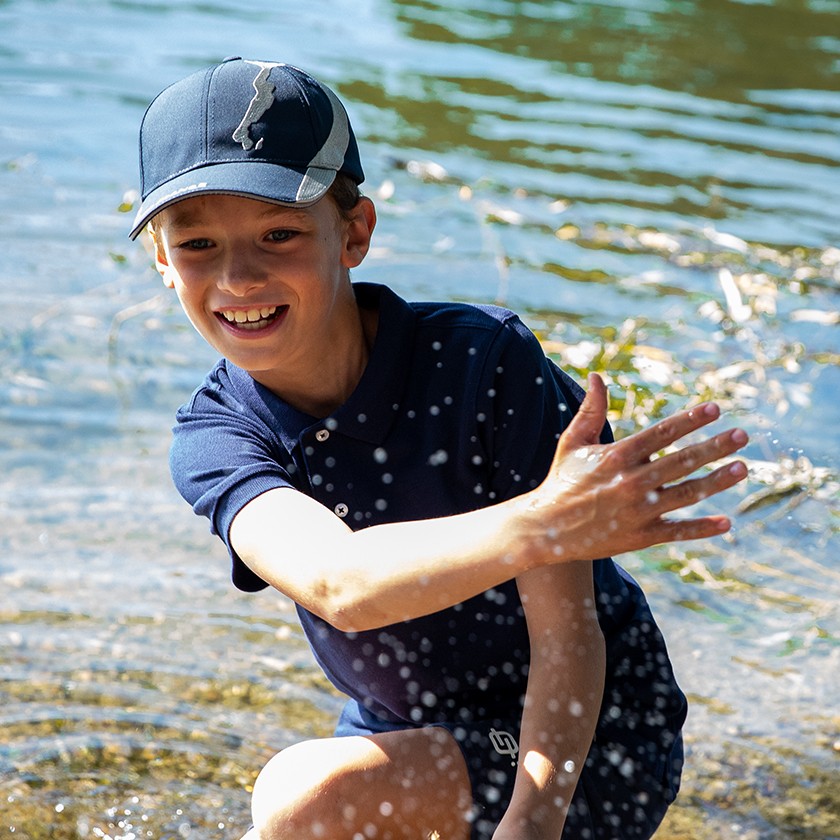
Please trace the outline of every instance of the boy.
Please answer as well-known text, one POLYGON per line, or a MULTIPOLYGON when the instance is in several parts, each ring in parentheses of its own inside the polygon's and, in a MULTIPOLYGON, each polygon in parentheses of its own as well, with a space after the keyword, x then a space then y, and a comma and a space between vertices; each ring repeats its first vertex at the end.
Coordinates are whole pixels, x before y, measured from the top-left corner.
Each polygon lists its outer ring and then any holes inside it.
POLYGON ((546 358, 536 340, 514 314, 495 307, 407 303, 384 286, 350 283, 349 272, 365 259, 376 220, 372 202, 358 193, 363 174, 353 133, 342 105, 330 90, 292 66, 234 58, 172 85, 149 106, 141 130, 142 201, 131 235, 149 225, 158 269, 198 331, 223 357, 178 415, 171 455, 172 474, 180 491, 229 547, 234 585, 249 592, 273 586, 293 600, 317 660, 334 684, 349 696, 334 737, 295 744, 270 760, 254 787, 250 838, 360 838, 650 838, 677 791, 682 758, 680 731, 687 707, 640 587, 607 556, 661 542, 712 536, 730 527, 725 516, 669 521, 664 515, 733 485, 747 473, 740 462, 688 480, 693 471, 746 444, 743 431, 726 432, 653 460, 655 453, 719 417, 715 405, 698 406, 615 444, 608 441, 605 385, 593 374, 587 396, 546 358))

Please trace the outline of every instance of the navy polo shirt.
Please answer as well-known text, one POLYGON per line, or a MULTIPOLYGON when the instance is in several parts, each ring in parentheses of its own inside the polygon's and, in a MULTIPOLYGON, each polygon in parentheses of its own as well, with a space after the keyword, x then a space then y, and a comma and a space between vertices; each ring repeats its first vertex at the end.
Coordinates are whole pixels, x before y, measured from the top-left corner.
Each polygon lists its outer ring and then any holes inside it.
MULTIPOLYGON (((546 357, 538 341, 514 313, 497 307, 447 303, 407 303, 384 285, 353 284, 360 307, 379 307, 379 329, 363 377, 348 401, 327 418, 313 418, 291 407, 230 362, 221 359, 177 416, 170 465, 177 488, 230 548, 235 586, 250 592, 267 586, 241 562, 228 543, 229 525, 244 505, 268 489, 286 487, 313 497, 355 530, 373 525, 459 514, 519 495, 541 483, 551 463, 558 436, 568 424, 582 397, 582 390, 546 357)), ((413 723, 518 718, 527 681, 528 633, 514 580, 451 608, 376 630, 345 634, 299 606, 300 620, 320 666, 338 688, 387 721, 413 723)), ((639 586, 610 559, 593 564, 599 613, 607 647, 607 679, 600 728, 606 736, 610 729, 678 729, 685 712, 684 699, 675 682, 665 646, 639 586)), ((277 542, 283 545, 282 523, 278 523, 277 542)))

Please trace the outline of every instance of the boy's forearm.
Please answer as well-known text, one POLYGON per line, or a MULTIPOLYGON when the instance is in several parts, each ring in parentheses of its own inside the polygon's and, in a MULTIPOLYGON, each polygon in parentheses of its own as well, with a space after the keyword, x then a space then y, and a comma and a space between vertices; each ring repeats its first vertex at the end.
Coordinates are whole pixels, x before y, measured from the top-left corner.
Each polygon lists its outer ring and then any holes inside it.
POLYGON ((541 570, 530 575, 530 589, 519 580, 531 635, 531 657, 525 707, 520 732, 520 760, 511 803, 493 840, 536 838, 555 840, 560 837, 567 812, 594 735, 602 700, 605 675, 605 644, 589 592, 584 593, 584 602, 573 603, 565 596, 558 597, 558 587, 567 583, 574 593, 582 570, 591 577, 591 563, 579 563, 579 568, 563 578, 566 570, 541 570), (538 587, 545 595, 543 605, 534 605, 533 596, 538 587))
POLYGON ((587 646, 586 654, 578 658, 574 666, 569 661, 559 674, 576 684, 576 692, 568 691, 568 685, 561 685, 556 666, 533 666, 529 674, 529 686, 520 734, 520 760, 513 797, 505 818, 514 826, 511 837, 523 836, 514 829, 517 824, 527 824, 538 831, 537 836, 555 839, 560 837, 566 815, 595 732, 604 682, 604 648, 602 636, 599 645, 594 643, 587 646))
POLYGON ((528 539, 519 524, 521 503, 515 500, 465 514, 428 520, 381 525, 354 532, 333 516, 313 519, 313 527, 300 529, 298 541, 288 532, 278 540, 277 510, 281 504, 287 515, 300 521, 317 514, 312 502, 294 491, 281 489, 267 492, 249 504, 234 520, 230 539, 240 557, 256 574, 342 631, 363 631, 418 617, 450 607, 525 572, 538 561, 538 553, 526 550, 528 539))

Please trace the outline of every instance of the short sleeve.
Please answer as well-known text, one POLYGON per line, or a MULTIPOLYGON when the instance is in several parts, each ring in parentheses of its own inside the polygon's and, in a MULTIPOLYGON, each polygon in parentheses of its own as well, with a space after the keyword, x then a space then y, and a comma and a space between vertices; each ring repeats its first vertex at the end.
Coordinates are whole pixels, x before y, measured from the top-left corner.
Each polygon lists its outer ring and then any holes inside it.
POLYGON ((197 514, 208 518, 212 532, 218 535, 228 547, 233 563, 232 580, 237 587, 246 591, 256 591, 268 585, 252 572, 235 554, 229 540, 230 525, 237 514, 247 503, 270 489, 293 486, 289 470, 282 468, 281 447, 268 426, 237 400, 234 390, 216 373, 210 375, 205 383, 177 413, 169 459, 171 474, 176 488, 197 514))
MULTIPOLYGON (((511 498, 536 487, 545 477, 551 464, 559 437, 568 426, 577 411, 584 396, 583 389, 547 357, 537 338, 515 315, 506 321, 499 338, 500 345, 494 359, 495 368, 486 371, 488 407, 485 413, 493 422, 488 431, 493 462, 492 486, 496 500, 511 498)), ((602 442, 610 442, 613 436, 606 424, 601 437, 602 442)))

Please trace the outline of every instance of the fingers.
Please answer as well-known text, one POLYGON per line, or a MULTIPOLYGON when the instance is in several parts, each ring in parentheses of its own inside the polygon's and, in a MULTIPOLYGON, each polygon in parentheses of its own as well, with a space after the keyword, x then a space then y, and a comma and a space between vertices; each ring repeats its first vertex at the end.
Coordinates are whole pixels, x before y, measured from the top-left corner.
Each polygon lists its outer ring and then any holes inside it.
POLYGON ((745 478, 747 474, 747 467, 741 462, 734 462, 716 469, 705 477, 684 481, 670 487, 647 491, 646 502, 651 505, 651 512, 657 516, 692 505, 733 486, 745 478))
POLYGON ((717 435, 704 441, 688 446, 676 452, 670 453, 643 466, 646 481, 653 487, 658 487, 685 477, 700 467, 732 454, 747 444, 749 438, 742 429, 735 429, 717 435))
POLYGON ((620 442, 620 446, 632 450, 634 460, 647 461, 653 454, 658 452, 694 431, 716 420, 720 415, 720 408, 714 403, 704 403, 690 410, 681 412, 627 438, 620 442))
POLYGON ((569 426, 560 439, 566 449, 599 443, 600 435, 606 421, 607 405, 607 391, 604 383, 600 376, 591 372, 588 377, 588 389, 578 411, 572 420, 569 426))
POLYGON ((648 545, 660 544, 709 538, 718 536, 730 530, 731 523, 728 517, 718 515, 694 519, 678 520, 660 520, 657 526, 651 533, 651 540, 648 545))

